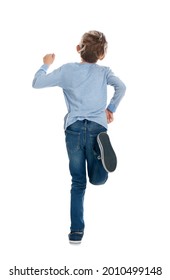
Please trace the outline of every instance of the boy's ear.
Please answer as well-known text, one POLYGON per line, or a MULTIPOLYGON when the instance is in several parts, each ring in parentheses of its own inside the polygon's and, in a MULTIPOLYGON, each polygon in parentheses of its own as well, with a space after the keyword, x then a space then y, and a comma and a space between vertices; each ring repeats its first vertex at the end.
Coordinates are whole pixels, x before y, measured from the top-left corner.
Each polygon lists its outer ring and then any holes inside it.
POLYGON ((103 55, 99 57, 99 60, 103 60, 105 56, 106 55, 103 55))
POLYGON ((80 48, 81 49, 79 45, 77 45, 76 48, 77 52, 80 52, 80 48))

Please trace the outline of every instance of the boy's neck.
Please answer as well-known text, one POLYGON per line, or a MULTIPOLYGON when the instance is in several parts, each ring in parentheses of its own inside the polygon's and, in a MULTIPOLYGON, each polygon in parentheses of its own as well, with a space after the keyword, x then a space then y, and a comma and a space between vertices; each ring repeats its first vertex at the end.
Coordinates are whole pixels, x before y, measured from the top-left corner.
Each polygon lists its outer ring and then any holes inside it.
POLYGON ((91 63, 86 61, 82 59, 80 63, 83 64, 87 63, 90 64, 94 64, 96 63, 91 63))

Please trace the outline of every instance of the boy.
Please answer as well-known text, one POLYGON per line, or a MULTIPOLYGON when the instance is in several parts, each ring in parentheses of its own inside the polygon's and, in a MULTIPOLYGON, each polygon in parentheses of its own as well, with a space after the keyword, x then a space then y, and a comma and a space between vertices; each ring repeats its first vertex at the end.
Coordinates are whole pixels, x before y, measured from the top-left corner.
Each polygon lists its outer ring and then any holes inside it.
POLYGON ((113 122, 113 112, 115 112, 126 90, 124 83, 117 77, 113 73, 110 68, 104 66, 100 66, 96 64, 98 60, 102 60, 105 56, 107 48, 107 43, 104 33, 97 31, 89 31, 83 35, 79 44, 77 50, 81 58, 81 63, 68 63, 62 66, 47 75, 46 73, 49 67, 53 62, 55 58, 55 54, 47 54, 43 59, 44 63, 36 73, 32 85, 35 88, 40 88, 57 86, 62 87, 68 111, 64 121, 64 126, 66 138, 66 144, 69 160, 69 169, 72 177, 71 196, 71 224, 69 238, 70 243, 80 243, 84 234, 84 210, 83 206, 87 180, 86 171, 90 182, 95 185, 104 184, 108 178, 108 172, 114 172, 117 162, 115 153, 112 147, 107 132, 107 123, 113 122), (110 102, 107 107, 107 85, 111 85, 114 89, 114 93, 110 102))

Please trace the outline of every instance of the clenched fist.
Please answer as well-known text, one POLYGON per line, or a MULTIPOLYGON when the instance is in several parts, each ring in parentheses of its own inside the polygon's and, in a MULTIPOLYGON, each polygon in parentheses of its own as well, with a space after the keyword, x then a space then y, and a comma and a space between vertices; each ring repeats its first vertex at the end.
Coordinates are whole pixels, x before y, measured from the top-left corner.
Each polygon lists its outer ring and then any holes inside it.
POLYGON ((51 65, 53 62, 55 58, 55 54, 46 54, 43 58, 44 65, 45 64, 51 65))

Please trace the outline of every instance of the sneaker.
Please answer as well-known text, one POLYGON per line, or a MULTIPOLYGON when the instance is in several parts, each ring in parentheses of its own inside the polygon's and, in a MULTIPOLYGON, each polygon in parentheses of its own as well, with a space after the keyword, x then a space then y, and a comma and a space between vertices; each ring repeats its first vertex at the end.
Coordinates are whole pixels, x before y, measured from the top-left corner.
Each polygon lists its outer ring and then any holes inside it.
POLYGON ((97 139, 98 144, 100 149, 101 155, 101 159, 104 169, 108 172, 112 172, 116 169, 117 163, 117 158, 115 153, 110 142, 110 140, 108 134, 106 132, 102 132, 98 134, 97 139))
POLYGON ((80 244, 83 237, 83 232, 70 232, 68 236, 69 236, 69 242, 73 244, 80 244))

